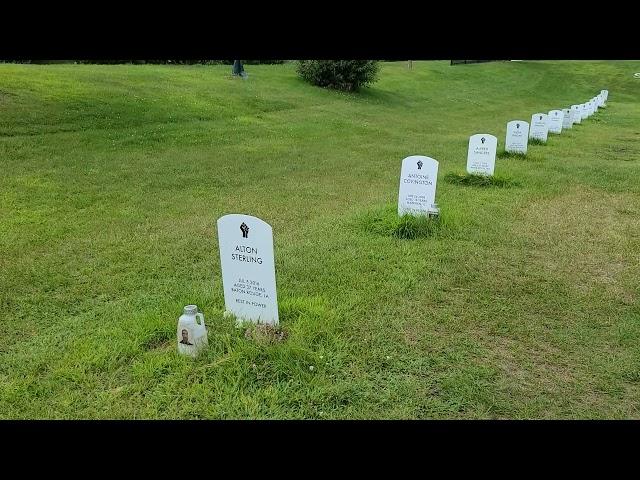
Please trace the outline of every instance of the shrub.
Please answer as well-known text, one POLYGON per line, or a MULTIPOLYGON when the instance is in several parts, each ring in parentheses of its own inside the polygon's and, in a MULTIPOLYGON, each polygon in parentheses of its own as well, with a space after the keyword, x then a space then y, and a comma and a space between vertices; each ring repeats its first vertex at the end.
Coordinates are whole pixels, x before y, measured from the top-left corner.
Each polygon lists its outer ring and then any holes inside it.
POLYGON ((365 86, 373 83, 377 80, 379 69, 379 62, 371 60, 299 60, 297 67, 298 74, 306 81, 316 86, 325 87, 346 91, 357 91, 361 86, 365 86))

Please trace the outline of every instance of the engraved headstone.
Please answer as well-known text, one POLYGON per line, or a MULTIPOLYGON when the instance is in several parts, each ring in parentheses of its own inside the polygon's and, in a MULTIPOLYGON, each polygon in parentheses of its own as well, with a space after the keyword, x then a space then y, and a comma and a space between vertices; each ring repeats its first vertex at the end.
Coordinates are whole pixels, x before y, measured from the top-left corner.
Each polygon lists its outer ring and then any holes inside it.
POLYGON ((435 200, 438 166, 438 161, 429 157, 418 155, 414 155, 404 158, 402 163, 398 202, 398 214, 427 215, 430 213, 439 211, 435 205, 435 200))
POLYGON ((581 104, 581 119, 584 120, 588 118, 588 106, 585 102, 584 104, 581 104))
POLYGON ((527 122, 520 120, 515 120, 507 123, 506 139, 505 144, 505 152, 520 153, 527 154, 528 141, 529 125, 527 122))
POLYGON ((489 134, 476 134, 471 136, 469 140, 467 162, 467 173, 472 174, 487 175, 491 176, 494 174, 497 144, 497 138, 489 134))
POLYGON ((217 222, 221 267, 226 311, 235 315, 239 321, 248 320, 259 323, 279 324, 277 298, 272 227, 259 218, 241 214, 230 214, 219 218, 217 222))
POLYGON ((549 118, 549 132, 557 134, 561 134, 563 119, 563 114, 562 110, 552 110, 548 112, 549 118))
POLYGON ((537 113, 532 116, 530 125, 529 138, 534 138, 546 143, 549 129, 548 119, 548 115, 544 113, 537 113))
POLYGON ((577 104, 579 105, 573 105, 571 106, 572 114, 572 120, 574 124, 580 124, 581 122, 581 105, 577 104))
POLYGON ((562 128, 565 129, 571 129, 573 124, 572 112, 571 108, 565 108, 567 109, 563 109, 563 119, 562 128))

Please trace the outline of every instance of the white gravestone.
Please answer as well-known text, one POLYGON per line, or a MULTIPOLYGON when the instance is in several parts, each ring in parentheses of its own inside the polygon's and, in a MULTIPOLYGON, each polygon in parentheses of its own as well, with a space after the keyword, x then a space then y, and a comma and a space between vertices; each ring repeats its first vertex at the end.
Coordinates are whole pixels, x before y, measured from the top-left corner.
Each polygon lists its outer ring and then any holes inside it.
POLYGON ((515 120, 507 123, 507 128, 505 146, 505 152, 520 153, 527 154, 529 124, 527 122, 519 120, 515 120))
POLYGON ((606 103, 608 99, 608 90, 602 90, 601 93, 603 96, 603 104, 607 104, 606 103))
POLYGON ((438 161, 426 156, 414 155, 405 158, 402 162, 398 204, 398 214, 427 215, 432 212, 438 211, 435 205, 435 200, 438 166, 438 161))
POLYGON ((588 106, 585 102, 585 104, 581 104, 581 119, 584 120, 588 118, 588 106))
POLYGON ((494 174, 497 144, 497 138, 489 134, 475 134, 470 137, 469 141, 467 163, 467 173, 472 174, 487 175, 491 176, 494 174))
POLYGON ((563 119, 562 128, 565 129, 571 129, 572 127, 573 122, 572 115, 572 110, 569 108, 565 109, 563 109, 563 119))
POLYGON ((586 103, 588 103, 589 111, 589 116, 592 116, 595 112, 594 104, 592 100, 586 103))
POLYGON ((561 133, 563 120, 563 114, 562 110, 550 110, 548 116, 549 114, 549 132, 559 134, 561 133))
POLYGON ((592 103, 594 108, 594 112, 597 112, 599 108, 599 104, 598 97, 594 97, 592 100, 592 103))
POLYGON ((544 142, 546 142, 548 137, 549 126, 548 121, 548 115, 544 113, 537 113, 532 116, 530 125, 529 138, 535 138, 544 142))
POLYGON ((581 105, 573 105, 571 106, 572 114, 572 120, 574 124, 580 124, 581 122, 581 105))
POLYGON ((230 214, 219 218, 217 222, 222 276, 226 311, 235 315, 239 321, 248 320, 259 323, 279 324, 277 300, 273 240, 272 227, 261 219, 252 216, 240 214, 230 214))

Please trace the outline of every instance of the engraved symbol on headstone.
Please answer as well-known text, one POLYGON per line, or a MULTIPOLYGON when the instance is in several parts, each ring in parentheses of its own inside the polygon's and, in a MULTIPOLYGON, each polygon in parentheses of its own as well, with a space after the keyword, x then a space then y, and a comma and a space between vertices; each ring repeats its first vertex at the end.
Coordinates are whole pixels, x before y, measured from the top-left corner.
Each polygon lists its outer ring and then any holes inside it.
POLYGON ((542 116, 540 116, 539 119, 542 120, 542 116))
POLYGON ((484 144, 486 139, 484 138, 486 137, 482 137, 481 140, 482 144, 484 144))
POLYGON ((248 238, 249 227, 243 222, 240 227, 240 229, 242 232, 243 238, 248 238))
POLYGON ((419 160, 417 163, 418 169, 421 169, 423 164, 423 162, 419 160))
POLYGON ((518 122, 516 125, 516 126, 518 130, 520 125, 518 122))
POLYGON ((557 110, 554 114, 556 117, 558 114, 557 110))

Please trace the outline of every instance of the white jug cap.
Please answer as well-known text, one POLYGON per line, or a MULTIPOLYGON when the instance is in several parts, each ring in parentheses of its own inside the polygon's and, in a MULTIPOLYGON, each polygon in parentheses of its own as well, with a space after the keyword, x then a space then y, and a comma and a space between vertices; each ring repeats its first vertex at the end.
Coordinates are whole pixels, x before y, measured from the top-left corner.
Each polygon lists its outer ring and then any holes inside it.
POLYGON ((193 314, 197 313, 198 309, 199 308, 195 305, 188 305, 184 307, 184 311, 182 312, 185 314, 193 314))

